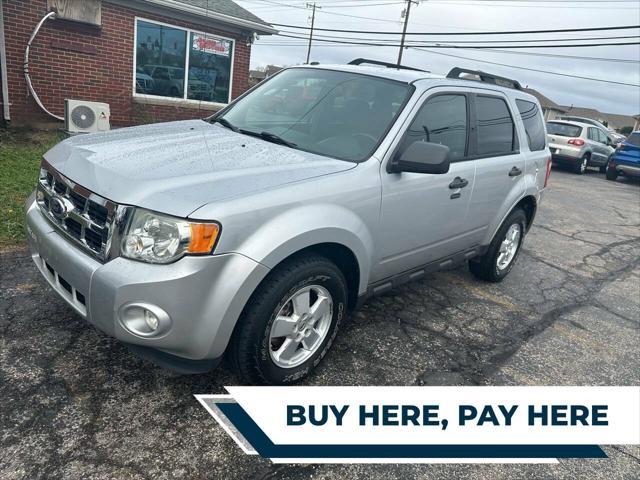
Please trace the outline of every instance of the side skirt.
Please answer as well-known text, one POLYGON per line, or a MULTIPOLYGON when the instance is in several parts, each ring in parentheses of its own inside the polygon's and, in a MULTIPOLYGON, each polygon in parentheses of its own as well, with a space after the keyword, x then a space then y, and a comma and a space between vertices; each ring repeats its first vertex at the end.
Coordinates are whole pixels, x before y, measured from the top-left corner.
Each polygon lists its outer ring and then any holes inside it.
POLYGON ((403 284, 413 281, 421 279, 427 275, 438 271, 455 267, 475 257, 483 255, 489 246, 478 246, 469 250, 463 251, 452 255, 406 271, 384 279, 369 285, 365 294, 359 296, 356 306, 356 308, 360 308, 369 298, 385 293, 403 284))

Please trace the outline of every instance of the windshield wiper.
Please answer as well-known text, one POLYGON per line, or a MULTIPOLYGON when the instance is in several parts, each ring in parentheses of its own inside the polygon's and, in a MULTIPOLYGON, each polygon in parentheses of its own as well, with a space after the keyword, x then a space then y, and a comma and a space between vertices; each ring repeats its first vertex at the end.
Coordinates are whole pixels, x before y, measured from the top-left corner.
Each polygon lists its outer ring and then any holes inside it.
POLYGON ((235 132, 239 132, 239 129, 226 119, 223 117, 219 117, 215 119, 214 119, 213 123, 219 123, 225 127, 235 132))
POLYGON ((284 139, 276 134, 269 132, 264 131, 260 132, 251 131, 242 129, 237 130, 241 133, 258 137, 270 142, 286 146, 292 148, 296 148, 297 144, 284 139))

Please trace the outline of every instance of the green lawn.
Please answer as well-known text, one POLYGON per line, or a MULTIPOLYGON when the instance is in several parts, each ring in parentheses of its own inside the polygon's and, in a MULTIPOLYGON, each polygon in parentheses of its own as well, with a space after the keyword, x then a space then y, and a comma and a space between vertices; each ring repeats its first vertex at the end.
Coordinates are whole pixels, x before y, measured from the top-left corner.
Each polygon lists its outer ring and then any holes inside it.
POLYGON ((25 200, 35 187, 40 163, 43 153, 64 138, 64 134, 57 132, 36 132, 17 130, 8 130, 0 129, 0 248, 23 244, 25 237, 23 211, 23 205, 25 200))

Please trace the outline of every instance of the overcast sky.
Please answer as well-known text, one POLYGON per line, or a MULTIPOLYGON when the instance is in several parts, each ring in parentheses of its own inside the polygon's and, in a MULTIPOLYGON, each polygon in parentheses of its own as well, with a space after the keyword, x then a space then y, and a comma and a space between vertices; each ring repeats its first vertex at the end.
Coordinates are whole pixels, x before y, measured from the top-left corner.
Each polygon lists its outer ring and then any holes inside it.
MULTIPOLYGON (((635 115, 640 113, 640 88, 564 77, 484 63, 486 61, 555 72, 603 79, 638 85, 640 80, 640 45, 602 47, 518 49, 515 54, 469 49, 438 49, 431 53, 410 48, 404 51, 403 64, 444 74, 455 66, 482 70, 517 79, 524 85, 538 90, 558 104, 595 108, 602 112, 635 115), (594 57, 636 61, 631 63, 526 55, 522 52, 594 57), (474 60, 455 58, 447 55, 467 57, 474 60)), ((556 29, 640 25, 640 1, 573 1, 551 0, 542 1, 462 0, 422 0, 418 6, 412 5, 408 32, 469 32, 556 29)), ((374 31, 402 31, 400 16, 405 4, 399 0, 317 0, 316 27, 374 31)), ((252 68, 269 64, 292 65, 305 62, 307 49, 305 41, 277 36, 262 36, 253 47, 251 60, 252 68)), ((397 61, 398 47, 340 45, 314 42, 310 60, 325 63, 345 63, 355 58, 364 57, 393 62, 397 61)), ((305 26, 309 26, 310 10, 304 8, 305 1, 267 0, 237 0, 241 5, 268 22, 305 26)), ((640 30, 626 30, 536 35, 433 37, 407 37, 425 42, 519 40, 601 37, 639 35, 640 30)), ((359 41, 393 40, 399 44, 400 36, 381 36, 328 32, 317 32, 322 35, 359 37, 359 41)), ((617 39, 608 42, 632 42, 638 39, 617 39)), ((601 43, 608 40, 591 40, 586 43, 601 43)), ((300 30, 302 36, 307 36, 309 32, 300 30)), ((278 27, 280 31, 293 29, 278 27)))

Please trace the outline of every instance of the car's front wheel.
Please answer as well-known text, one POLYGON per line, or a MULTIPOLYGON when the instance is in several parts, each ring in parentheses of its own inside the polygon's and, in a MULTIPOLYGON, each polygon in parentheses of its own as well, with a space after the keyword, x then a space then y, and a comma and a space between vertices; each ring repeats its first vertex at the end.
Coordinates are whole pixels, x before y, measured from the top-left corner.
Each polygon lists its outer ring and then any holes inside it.
POLYGON ((519 254, 526 230, 527 220, 525 212, 520 209, 516 209, 509 215, 498 230, 484 255, 480 257, 470 260, 469 265, 470 270, 473 275, 480 279, 491 282, 500 282, 508 275, 516 261, 519 254))
POLYGON ((228 352, 233 368, 244 382, 252 384, 270 384, 281 385, 294 383, 309 375, 325 356, 334 341, 340 324, 346 314, 347 296, 347 286, 344 276, 337 266, 325 257, 311 254, 294 258, 275 268, 251 297, 233 334, 228 352))

